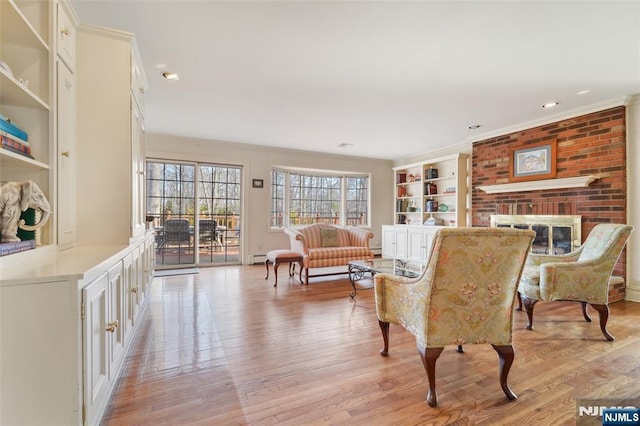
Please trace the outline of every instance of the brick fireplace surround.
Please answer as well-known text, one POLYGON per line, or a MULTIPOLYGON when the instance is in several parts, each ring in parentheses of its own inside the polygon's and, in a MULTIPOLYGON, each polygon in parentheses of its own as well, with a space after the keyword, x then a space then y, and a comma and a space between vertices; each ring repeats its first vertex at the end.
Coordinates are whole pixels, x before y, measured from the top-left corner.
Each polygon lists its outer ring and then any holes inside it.
MULTIPOLYGON (((621 106, 476 142, 472 151, 472 226, 490 226, 491 214, 582 215, 582 241, 597 223, 626 223, 626 154, 625 107, 621 106), (587 187, 488 194, 477 188, 483 186, 509 183, 509 165, 511 148, 556 140, 556 178, 566 178, 589 175, 596 175, 601 177, 587 187)), ((611 303, 625 298, 624 282, 610 288, 609 297, 611 303)), ((626 268, 624 251, 614 271, 615 275, 625 276, 626 268)))

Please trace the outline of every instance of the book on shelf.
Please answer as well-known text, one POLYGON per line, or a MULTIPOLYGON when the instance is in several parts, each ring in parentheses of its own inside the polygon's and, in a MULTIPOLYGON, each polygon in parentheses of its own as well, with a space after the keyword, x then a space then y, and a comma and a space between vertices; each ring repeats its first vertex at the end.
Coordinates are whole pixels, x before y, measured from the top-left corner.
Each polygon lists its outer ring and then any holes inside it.
POLYGON ((30 146, 30 143, 20 138, 5 131, 1 130, 0 131, 0 136, 5 136, 21 144, 28 146, 30 146))
POLYGON ((9 134, 21 139, 28 142, 28 134, 12 123, 8 120, 0 118, 0 130, 8 133, 9 134))
POLYGON ((0 256, 3 256, 33 249, 35 249, 36 245, 36 240, 25 240, 23 241, 19 241, 3 243, 0 243, 0 256))
POLYGON ((30 146, 22 144, 4 135, 0 135, 1 142, 0 143, 0 147, 3 149, 22 155, 32 159, 35 158, 31 154, 31 150, 30 146))

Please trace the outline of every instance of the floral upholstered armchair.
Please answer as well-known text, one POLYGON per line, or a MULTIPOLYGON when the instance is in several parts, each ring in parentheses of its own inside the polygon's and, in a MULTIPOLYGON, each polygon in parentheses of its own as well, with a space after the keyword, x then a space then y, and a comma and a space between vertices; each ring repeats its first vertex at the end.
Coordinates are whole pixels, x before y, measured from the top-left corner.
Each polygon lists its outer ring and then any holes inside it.
POLYGON ((587 314, 586 307, 588 303, 598 312, 601 331, 607 340, 613 341, 614 337, 605 329, 609 314, 608 301, 609 280, 616 263, 633 229, 631 225, 615 224, 598 224, 592 230, 583 245, 573 252, 561 255, 529 255, 519 286, 519 293, 528 316, 527 329, 532 330, 534 305, 540 300, 547 301, 561 300, 581 302, 583 314, 586 321, 590 322, 591 318, 587 314))
POLYGON ((512 343, 512 317, 518 283, 526 257, 535 236, 535 231, 506 228, 443 228, 436 232, 430 256, 425 270, 420 277, 413 279, 387 274, 376 274, 375 279, 375 293, 377 313, 384 340, 383 356, 388 356, 389 338, 389 323, 399 324, 415 336, 419 353, 427 374, 429 385, 427 401, 431 407, 438 405, 435 382, 435 363, 446 345, 458 345, 458 351, 462 352, 462 345, 473 344, 491 344, 498 354, 500 361, 500 383, 503 391, 510 400, 518 398, 507 385, 507 377, 514 358, 512 343))

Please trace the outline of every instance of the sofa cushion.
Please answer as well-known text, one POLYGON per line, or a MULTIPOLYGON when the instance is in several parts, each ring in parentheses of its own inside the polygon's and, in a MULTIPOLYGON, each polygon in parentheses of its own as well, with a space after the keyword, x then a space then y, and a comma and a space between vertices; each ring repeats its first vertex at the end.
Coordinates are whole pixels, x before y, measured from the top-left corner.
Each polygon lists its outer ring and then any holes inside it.
POLYGON ((371 257, 371 250, 366 247, 338 247, 332 248, 316 248, 309 251, 309 255, 308 257, 310 261, 326 259, 331 259, 354 258, 367 259, 371 257))

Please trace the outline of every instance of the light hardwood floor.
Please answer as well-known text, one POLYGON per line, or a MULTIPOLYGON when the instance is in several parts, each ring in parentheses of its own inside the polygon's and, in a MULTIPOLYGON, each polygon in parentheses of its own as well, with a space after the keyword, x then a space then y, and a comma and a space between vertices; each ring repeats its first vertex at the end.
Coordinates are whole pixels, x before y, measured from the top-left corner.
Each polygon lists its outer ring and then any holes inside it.
POLYGON ((381 357, 382 339, 375 312, 373 290, 359 290, 354 304, 349 298, 350 285, 346 277, 313 278, 309 286, 302 286, 288 277, 286 265, 279 270, 279 287, 273 288, 273 274, 266 282, 264 265, 202 268, 199 274, 154 278, 149 302, 102 425, 430 425, 516 425, 576 425, 576 398, 640 397, 640 303, 622 302, 612 303, 609 330, 617 339, 607 343, 599 330, 595 310, 593 323, 585 323, 578 304, 565 302, 537 303, 533 331, 525 331, 526 313, 515 312, 514 348, 517 355, 508 382, 520 399, 509 403, 499 386, 497 353, 488 345, 467 345, 465 354, 456 353, 454 345, 445 349, 436 366, 439 406, 431 409, 426 403, 427 379, 412 337, 399 326, 391 325, 389 358, 381 357))

